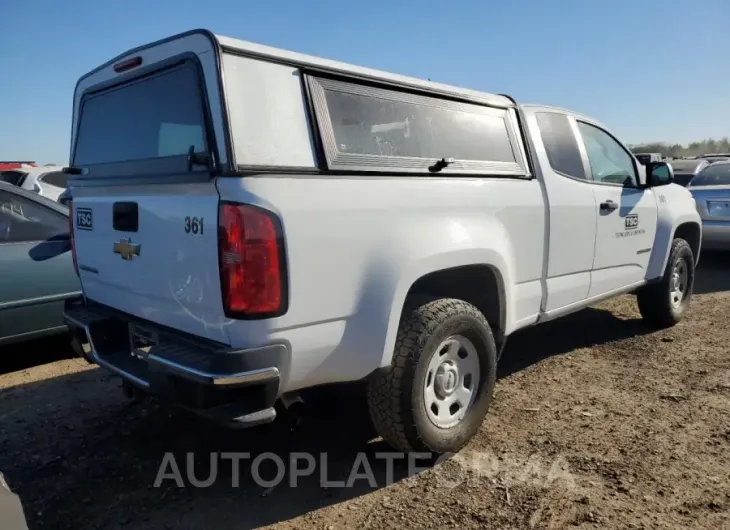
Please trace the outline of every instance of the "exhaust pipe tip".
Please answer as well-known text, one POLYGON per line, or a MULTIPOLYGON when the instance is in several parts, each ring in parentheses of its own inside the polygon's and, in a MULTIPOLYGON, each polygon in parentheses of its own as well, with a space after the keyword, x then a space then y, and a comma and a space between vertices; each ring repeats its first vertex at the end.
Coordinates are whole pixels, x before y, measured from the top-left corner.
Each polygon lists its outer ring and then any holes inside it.
POLYGON ((76 333, 72 333, 71 342, 71 346, 72 350, 77 356, 82 358, 86 360, 89 364, 94 364, 89 356, 90 352, 90 345, 84 342, 80 339, 76 333))
POLYGON ((132 405, 137 404, 143 402, 147 398, 147 394, 143 390, 132 384, 125 381, 123 381, 122 386, 122 390, 125 397, 130 400, 132 405))
POLYGON ((309 411, 309 407, 299 392, 294 392, 292 393, 285 394, 280 397, 280 403, 285 412, 282 415, 290 431, 295 430, 301 426, 309 411))

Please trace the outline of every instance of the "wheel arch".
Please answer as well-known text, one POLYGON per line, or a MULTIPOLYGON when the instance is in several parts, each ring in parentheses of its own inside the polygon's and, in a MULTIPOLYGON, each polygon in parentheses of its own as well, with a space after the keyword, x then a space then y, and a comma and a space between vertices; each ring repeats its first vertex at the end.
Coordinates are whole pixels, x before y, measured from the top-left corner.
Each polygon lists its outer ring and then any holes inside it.
POLYGON ((406 295, 406 300, 414 296, 422 295, 443 298, 454 298, 463 300, 473 305, 482 312, 489 323, 498 346, 504 336, 506 313, 504 281, 501 272, 492 265, 482 264, 471 264, 458 266, 431 272, 417 279, 411 286, 406 295))
POLYGON ((672 241, 677 237, 681 237, 687 240, 693 252, 696 265, 698 261, 701 248, 701 226, 698 220, 698 216, 695 211, 693 215, 685 215, 672 222, 672 219, 660 217, 650 260, 647 269, 646 279, 651 281, 660 279, 664 273, 671 249, 672 241))
POLYGON ((489 323, 499 352, 503 346, 507 332, 510 328, 511 319, 509 301, 511 300, 509 267, 503 256, 495 253, 488 259, 463 259, 455 260, 454 256, 441 266, 431 266, 421 267, 418 273, 413 275, 406 281, 402 282, 392 308, 380 367, 390 365, 396 337, 402 316, 409 298, 420 295, 432 297, 454 298, 463 300, 472 304, 482 312, 489 323))
POLYGON ((679 238, 683 239, 687 241, 692 251, 694 259, 696 265, 699 259, 701 244, 701 228, 699 224, 695 222, 685 222, 676 227, 672 240, 679 238))

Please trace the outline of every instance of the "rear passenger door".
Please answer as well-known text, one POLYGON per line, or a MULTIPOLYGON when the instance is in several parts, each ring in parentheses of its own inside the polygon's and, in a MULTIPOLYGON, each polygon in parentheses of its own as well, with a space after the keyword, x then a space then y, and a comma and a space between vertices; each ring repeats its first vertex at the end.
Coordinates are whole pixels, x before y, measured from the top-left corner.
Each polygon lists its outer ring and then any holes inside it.
POLYGON ((546 277, 546 297, 543 302, 543 311, 548 312, 584 301, 589 293, 596 237, 598 208, 595 202, 593 186, 588 177, 587 169, 577 139, 574 120, 565 114, 555 111, 526 107, 525 111, 547 194, 549 235, 546 277))
POLYGON ((608 132, 595 124, 577 120, 577 125, 589 164, 598 211, 595 254, 592 270, 589 297, 598 296, 621 289, 644 280, 654 241, 658 215, 655 191, 640 188, 638 164, 634 158, 625 147, 608 132))

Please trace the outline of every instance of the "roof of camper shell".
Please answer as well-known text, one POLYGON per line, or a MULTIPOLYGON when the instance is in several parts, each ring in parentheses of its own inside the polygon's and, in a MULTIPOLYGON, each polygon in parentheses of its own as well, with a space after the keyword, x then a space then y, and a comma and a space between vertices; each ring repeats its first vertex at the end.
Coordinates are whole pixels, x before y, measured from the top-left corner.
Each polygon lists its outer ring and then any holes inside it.
POLYGON ((510 97, 438 83, 349 64, 272 47, 219 35, 215 35, 223 50, 255 57, 265 58, 298 66, 305 67, 386 82, 428 91, 454 97, 461 97, 479 101, 492 106, 505 107, 514 107, 515 103, 510 97))
POLYGON ((197 29, 178 34, 128 50, 85 74, 77 82, 75 93, 86 78, 135 53, 178 39, 197 34, 202 35, 213 42, 217 42, 224 52, 281 63, 322 72, 337 73, 347 76, 391 84, 458 99, 464 99, 495 107, 506 108, 515 107, 516 103, 511 97, 434 82, 387 72, 277 48, 214 34, 206 29, 197 29))

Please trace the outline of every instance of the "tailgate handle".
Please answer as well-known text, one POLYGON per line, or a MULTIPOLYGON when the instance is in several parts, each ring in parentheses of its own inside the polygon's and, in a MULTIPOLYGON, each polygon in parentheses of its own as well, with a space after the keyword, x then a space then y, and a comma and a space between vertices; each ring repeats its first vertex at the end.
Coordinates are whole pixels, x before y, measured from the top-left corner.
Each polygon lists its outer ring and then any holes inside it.
POLYGON ((135 202, 115 202, 113 205, 113 228, 118 231, 129 232, 138 232, 138 204, 135 202))

